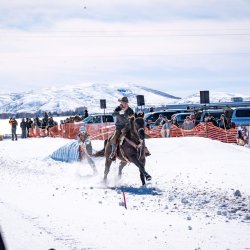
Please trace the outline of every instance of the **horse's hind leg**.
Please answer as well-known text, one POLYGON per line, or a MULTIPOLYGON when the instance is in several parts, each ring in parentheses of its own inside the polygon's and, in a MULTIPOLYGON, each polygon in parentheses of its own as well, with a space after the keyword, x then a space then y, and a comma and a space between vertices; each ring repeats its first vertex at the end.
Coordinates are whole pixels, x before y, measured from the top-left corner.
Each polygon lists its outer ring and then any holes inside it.
POLYGON ((122 175, 122 171, 124 167, 127 163, 128 162, 122 161, 121 161, 119 165, 119 169, 118 176, 120 179, 122 175))
POLYGON ((106 158, 105 165, 104 177, 104 181, 106 182, 108 173, 109 173, 111 164, 112 162, 110 159, 106 158))

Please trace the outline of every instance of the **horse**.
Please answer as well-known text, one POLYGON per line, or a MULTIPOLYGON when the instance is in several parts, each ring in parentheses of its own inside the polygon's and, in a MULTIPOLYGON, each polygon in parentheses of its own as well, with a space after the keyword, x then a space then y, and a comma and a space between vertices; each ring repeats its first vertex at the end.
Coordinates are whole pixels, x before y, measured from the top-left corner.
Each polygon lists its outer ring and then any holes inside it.
MULTIPOLYGON (((129 117, 129 124, 127 128, 126 126, 125 133, 125 138, 123 135, 119 140, 118 138, 116 153, 117 151, 116 157, 120 160, 118 176, 121 179, 123 167, 129 163, 134 163, 139 169, 142 185, 146 185, 145 179, 150 182, 151 177, 145 170, 146 157, 145 154, 145 130, 144 132, 145 124, 143 117, 129 117)), ((105 162, 104 181, 105 182, 107 181, 107 177, 113 160, 109 158, 110 154, 112 150, 111 148, 111 144, 109 140, 107 140, 104 151, 105 158, 106 158, 105 162)))

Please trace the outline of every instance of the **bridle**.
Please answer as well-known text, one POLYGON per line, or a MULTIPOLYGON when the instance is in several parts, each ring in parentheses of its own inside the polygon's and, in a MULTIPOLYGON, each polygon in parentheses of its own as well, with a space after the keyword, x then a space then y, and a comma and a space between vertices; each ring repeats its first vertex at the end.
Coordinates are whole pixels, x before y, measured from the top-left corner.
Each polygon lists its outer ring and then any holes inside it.
POLYGON ((140 141, 143 140, 145 139, 143 138, 142 140, 140 134, 142 130, 144 135, 145 135, 144 120, 142 117, 137 117, 137 119, 136 117, 134 121, 135 125, 135 130, 137 133, 138 137, 140 141), (139 124, 135 121, 137 121, 140 120, 142 122, 143 126, 137 129, 137 125, 135 124, 139 124))
POLYGON ((139 161, 141 157, 144 149, 144 138, 142 139, 140 135, 141 133, 141 131, 143 131, 143 135, 145 136, 144 119, 142 117, 138 117, 134 119, 135 127, 134 125, 135 129, 135 130, 139 139, 139 144, 135 146, 137 150, 138 156, 139 161), (138 129, 137 130, 137 125, 135 124, 139 124, 135 121, 137 121, 140 120, 142 122, 143 126, 138 129))

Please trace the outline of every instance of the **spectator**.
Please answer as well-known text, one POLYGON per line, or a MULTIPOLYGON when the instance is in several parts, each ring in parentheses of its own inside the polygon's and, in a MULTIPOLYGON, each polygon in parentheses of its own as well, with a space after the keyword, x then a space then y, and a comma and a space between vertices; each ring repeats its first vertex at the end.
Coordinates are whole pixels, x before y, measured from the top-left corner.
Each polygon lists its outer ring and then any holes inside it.
POLYGON ((43 129, 47 129, 48 121, 45 120, 45 118, 43 118, 41 124, 41 128, 43 129))
POLYGON ((155 122, 155 126, 157 126, 161 125, 162 121, 163 121, 162 114, 160 114, 158 118, 155 122))
POLYGON ((42 122, 37 116, 34 120, 34 126, 38 127, 39 128, 43 127, 42 126, 42 122))
POLYGON ((152 120, 148 120, 147 122, 146 120, 146 126, 148 130, 149 128, 149 131, 152 127, 152 120))
POLYGON ((30 137, 30 129, 31 129, 33 125, 33 121, 29 118, 26 118, 27 130, 27 137, 30 137))
POLYGON ((220 117, 220 119, 218 121, 218 126, 223 129, 230 129, 231 127, 231 123, 229 118, 227 118, 223 113, 220 117))
POLYGON ((163 138, 167 138, 170 137, 170 133, 171 125, 170 119, 169 121, 166 116, 163 116, 162 127, 161 131, 161 135, 163 138))
POLYGON ((45 112, 44 115, 43 121, 43 125, 46 127, 47 126, 49 117, 47 112, 45 112))
POLYGON ((185 130, 189 130, 193 129, 195 125, 193 121, 191 120, 189 116, 187 116, 183 123, 182 128, 185 130))
POLYGON ((238 145, 243 146, 246 144, 247 144, 247 138, 246 131, 243 131, 241 127, 240 126, 237 132, 236 139, 238 145))
POLYGON ((14 142, 14 139, 17 140, 17 136, 16 131, 18 123, 15 118, 14 116, 14 118, 10 118, 9 123, 11 126, 12 139, 14 142))
POLYGON ((194 128, 197 124, 196 118, 194 114, 193 114, 188 117, 190 117, 190 121, 192 121, 194 125, 194 128))
POLYGON ((22 131, 21 138, 27 138, 27 123, 23 117, 21 124, 20 122, 20 126, 22 131))
POLYGON ((171 124, 176 126, 179 127, 179 125, 175 116, 172 116, 171 120, 171 124))
POLYGON ((84 119, 88 117, 89 116, 87 108, 84 112, 84 119))
POLYGON ((215 126, 218 126, 216 119, 209 113, 208 112, 208 116, 205 117, 205 122, 213 122, 211 123, 215 126))

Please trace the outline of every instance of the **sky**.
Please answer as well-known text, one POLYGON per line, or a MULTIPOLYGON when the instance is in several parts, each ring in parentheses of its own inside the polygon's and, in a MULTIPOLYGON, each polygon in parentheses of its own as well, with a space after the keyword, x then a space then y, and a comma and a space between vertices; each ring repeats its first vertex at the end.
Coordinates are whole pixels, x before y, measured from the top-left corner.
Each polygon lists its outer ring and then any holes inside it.
POLYGON ((66 85, 75 84, 103 83, 107 84, 120 83, 131 83, 157 89, 176 96, 183 97, 201 90, 235 92, 250 95, 250 1, 246 0, 210 0, 206 1, 198 0, 164 0, 136 0, 90 0, 53 0, 34 1, 22 0, 0 0, 0 88, 2 92, 11 92, 33 90, 50 87, 61 87, 66 85))

